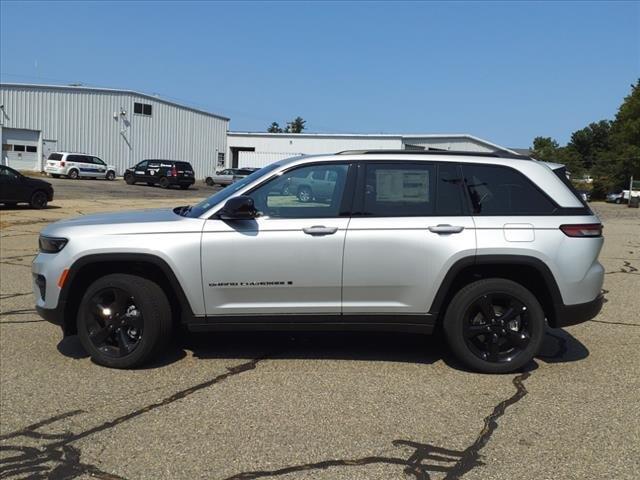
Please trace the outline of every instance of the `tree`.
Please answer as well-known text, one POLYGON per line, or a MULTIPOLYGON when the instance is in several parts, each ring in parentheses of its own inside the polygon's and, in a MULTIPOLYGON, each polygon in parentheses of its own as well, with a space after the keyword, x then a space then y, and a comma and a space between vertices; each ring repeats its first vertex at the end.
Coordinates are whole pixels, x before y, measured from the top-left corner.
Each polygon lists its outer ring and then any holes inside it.
POLYGON ((557 141, 550 137, 536 137, 533 141, 533 147, 532 145, 533 154, 532 152, 533 157, 537 159, 542 161, 553 162, 557 160, 559 145, 557 141))
POLYGON ((306 121, 302 118, 299 116, 292 121, 287 123, 287 126, 285 131, 288 133, 302 133, 302 132, 305 128, 306 121))
POLYGON ((611 148, 610 133, 611 135, 612 122, 608 120, 602 120, 590 124, 586 127, 573 133, 567 147, 573 148, 581 157, 585 168, 590 169, 596 161, 598 156, 604 152, 608 152, 611 148))
POLYGON ((270 133, 282 133, 283 131, 282 129, 277 122, 272 122, 272 123, 268 128, 267 132, 270 133))

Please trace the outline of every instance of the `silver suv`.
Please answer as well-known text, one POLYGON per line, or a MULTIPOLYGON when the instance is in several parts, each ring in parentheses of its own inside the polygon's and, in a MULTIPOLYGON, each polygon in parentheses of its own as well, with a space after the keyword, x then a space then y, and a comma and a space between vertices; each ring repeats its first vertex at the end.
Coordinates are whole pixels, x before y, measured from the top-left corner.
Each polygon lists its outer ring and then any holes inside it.
POLYGON ((441 327, 453 352, 467 367, 484 372, 510 372, 523 366, 539 352, 546 324, 556 328, 586 321, 599 313, 602 303, 603 268, 597 259, 603 244, 601 221, 574 192, 562 166, 516 156, 446 152, 368 151, 285 159, 262 169, 197 204, 170 209, 85 216, 48 225, 40 234, 40 251, 32 265, 37 309, 44 318, 61 325, 65 334, 76 334, 97 364, 124 369, 142 364, 161 351, 178 324, 192 331, 242 329, 349 329, 429 333, 441 327), (284 188, 316 172, 333 184, 327 194, 301 200, 294 189, 284 188))

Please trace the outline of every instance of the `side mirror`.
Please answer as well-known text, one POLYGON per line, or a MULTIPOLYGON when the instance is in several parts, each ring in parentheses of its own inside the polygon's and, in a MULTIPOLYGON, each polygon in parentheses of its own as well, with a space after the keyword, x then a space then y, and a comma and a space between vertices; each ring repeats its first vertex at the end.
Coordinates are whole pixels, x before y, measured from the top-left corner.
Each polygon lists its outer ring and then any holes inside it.
POLYGON ((242 220, 253 219, 258 215, 254 205, 254 200, 250 197, 242 195, 240 196, 234 197, 228 200, 223 207, 218 213, 218 217, 224 220, 242 220))

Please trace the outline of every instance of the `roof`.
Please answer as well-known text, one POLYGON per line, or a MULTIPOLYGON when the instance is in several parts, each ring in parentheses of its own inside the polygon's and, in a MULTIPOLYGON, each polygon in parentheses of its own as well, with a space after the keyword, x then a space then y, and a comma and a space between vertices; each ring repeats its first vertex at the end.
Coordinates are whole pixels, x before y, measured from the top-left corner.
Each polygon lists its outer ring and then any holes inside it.
POLYGON ((227 121, 231 121, 229 118, 200 109, 152 95, 132 90, 124 89, 107 88, 83 86, 60 85, 40 84, 3 83, 2 83, 0 83, 0 88, 47 89, 61 90, 79 92, 100 92, 116 94, 139 96, 151 100, 171 105, 205 115, 227 121))
POLYGON ((403 140, 430 139, 439 139, 448 138, 467 139, 489 146, 496 150, 504 151, 513 154, 519 154, 512 149, 498 145, 470 134, 459 133, 451 134, 384 134, 340 133, 272 133, 268 132, 228 131, 226 135, 241 137, 245 136, 252 137, 283 137, 306 138, 345 138, 368 139, 394 139, 403 140))

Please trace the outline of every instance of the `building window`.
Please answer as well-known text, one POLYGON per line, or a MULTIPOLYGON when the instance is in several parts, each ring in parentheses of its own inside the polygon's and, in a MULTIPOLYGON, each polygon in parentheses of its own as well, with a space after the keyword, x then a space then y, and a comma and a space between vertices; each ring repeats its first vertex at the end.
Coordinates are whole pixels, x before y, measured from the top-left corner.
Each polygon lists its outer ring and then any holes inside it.
POLYGON ((13 146, 12 144, 2 144, 2 150, 5 151, 11 151, 13 146))
POLYGON ((225 153, 218 153, 217 166, 220 167, 224 166, 225 162, 225 153))
POLYGON ((26 146, 26 151, 29 152, 33 153, 37 153, 37 147, 35 146, 26 146))
POLYGON ((137 103, 134 103, 134 113, 137 114, 149 116, 153 115, 152 114, 152 106, 151 104, 147 104, 139 103, 135 102, 137 103))
POLYGON ((23 145, 14 145, 14 146, 13 150, 15 151, 24 152, 25 150, 25 146, 23 145))

